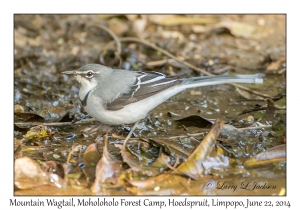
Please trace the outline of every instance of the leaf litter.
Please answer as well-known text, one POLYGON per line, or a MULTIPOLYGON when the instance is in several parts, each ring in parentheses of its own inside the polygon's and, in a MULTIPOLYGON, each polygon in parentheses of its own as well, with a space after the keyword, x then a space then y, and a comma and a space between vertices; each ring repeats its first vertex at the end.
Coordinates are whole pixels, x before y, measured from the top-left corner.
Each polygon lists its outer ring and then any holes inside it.
MULTIPOLYGON (((284 188, 285 172, 284 149, 270 150, 286 142, 285 99, 274 99, 274 97, 285 93, 285 46, 282 37, 285 37, 285 16, 246 15, 237 19, 229 15, 177 15, 173 16, 149 15, 57 15, 15 15, 15 59, 14 63, 15 87, 14 109, 15 121, 15 161, 24 161, 34 174, 30 174, 22 169, 22 164, 15 164, 15 178, 16 194, 24 195, 32 193, 31 189, 41 189, 37 193, 86 194, 104 194, 115 195, 119 194, 142 195, 201 195, 205 194, 228 195, 236 192, 204 189, 208 180, 222 179, 233 182, 240 179, 256 180, 258 176, 267 183, 274 184, 284 188), (74 79, 60 74, 64 70, 77 69, 87 63, 100 63, 116 67, 120 65, 124 68, 135 70, 155 70, 171 76, 188 77, 214 73, 231 75, 238 74, 266 73, 264 85, 233 86, 224 85, 195 89, 190 94, 180 93, 167 102, 154 109, 135 131, 124 148, 123 136, 127 136, 130 129, 120 128, 101 129, 87 114, 78 101, 78 86, 74 79), (226 124, 219 130, 220 134, 208 135, 214 114, 226 117, 226 124), (260 163, 258 159, 259 167, 248 167, 250 160, 261 156, 267 157, 271 164, 260 163), (266 114, 259 114, 259 109, 251 116, 244 111, 257 106, 266 110, 266 114), (108 131, 117 134, 106 143, 100 137, 108 131), (47 186, 62 186, 66 191, 45 190, 47 186), (126 163, 123 162, 120 148, 126 149, 126 163), (32 135, 33 127, 39 131, 32 135), (268 21, 268 26, 264 27, 264 21, 268 21), (129 36, 131 32, 139 38, 129 36), (41 27, 49 22, 46 29, 41 27), (186 120, 176 121, 180 117, 186 120), (248 100, 241 100, 240 95, 248 100), (51 179, 57 180, 53 185, 51 179), (200 122, 207 122, 202 126, 200 122)), ((255 191, 255 195, 276 194, 278 191, 255 191)))

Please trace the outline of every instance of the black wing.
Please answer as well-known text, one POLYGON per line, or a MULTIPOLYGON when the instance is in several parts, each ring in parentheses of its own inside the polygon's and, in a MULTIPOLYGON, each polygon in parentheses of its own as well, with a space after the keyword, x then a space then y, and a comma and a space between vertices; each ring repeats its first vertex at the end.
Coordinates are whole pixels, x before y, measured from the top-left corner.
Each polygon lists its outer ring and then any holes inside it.
POLYGON ((169 78, 164 75, 164 74, 157 72, 137 72, 136 78, 136 82, 131 86, 130 92, 127 93, 120 96, 113 101, 109 103, 106 104, 107 109, 110 110, 119 110, 123 108, 125 106, 131 103, 133 103, 144 99, 173 86, 178 84, 182 82, 182 80, 174 78, 169 78))

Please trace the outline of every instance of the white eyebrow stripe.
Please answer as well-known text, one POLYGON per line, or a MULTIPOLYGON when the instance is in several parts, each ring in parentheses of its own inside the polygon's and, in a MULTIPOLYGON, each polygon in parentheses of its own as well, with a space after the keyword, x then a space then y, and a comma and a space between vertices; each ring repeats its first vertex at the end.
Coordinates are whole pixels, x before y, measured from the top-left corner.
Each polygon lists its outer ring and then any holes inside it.
POLYGON ((87 71, 78 72, 77 75, 85 75, 89 72, 92 72, 94 76, 95 75, 100 75, 100 73, 99 72, 95 72, 92 70, 85 70, 87 71))

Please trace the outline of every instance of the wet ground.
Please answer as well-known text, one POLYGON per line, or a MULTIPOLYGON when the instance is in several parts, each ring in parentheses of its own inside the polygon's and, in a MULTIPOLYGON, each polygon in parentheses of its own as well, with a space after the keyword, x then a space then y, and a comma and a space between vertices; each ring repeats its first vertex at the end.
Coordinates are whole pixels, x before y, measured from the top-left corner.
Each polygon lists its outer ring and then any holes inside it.
MULTIPOLYGON (((45 173, 50 180, 38 182, 28 179, 28 174, 14 175, 17 180, 15 195, 88 195, 92 194, 123 195, 246 195, 278 195, 285 191, 286 179, 285 140, 286 115, 285 117, 286 69, 285 62, 286 44, 285 15, 190 15, 184 16, 140 15, 15 15, 14 103, 15 107, 15 158, 28 157, 35 161, 27 163, 32 167, 36 163, 43 169, 35 168, 40 174, 45 173), (116 68, 129 69, 135 71, 158 71, 169 76, 188 77, 211 74, 220 75, 253 74, 260 73, 264 74, 264 84, 243 85, 247 90, 230 85, 212 86, 187 90, 176 95, 150 112, 147 118, 141 121, 127 147, 128 157, 134 160, 122 163, 120 169, 111 162, 123 161, 119 150, 133 125, 128 125, 113 127, 108 138, 108 151, 113 157, 109 166, 118 173, 104 182, 95 180, 95 172, 103 175, 107 172, 96 169, 97 162, 103 155, 104 135, 109 127, 88 133, 83 131, 99 122, 86 122, 90 117, 85 111, 78 98, 79 85, 75 78, 60 73, 64 71, 77 69, 88 63, 99 63, 116 68), (193 158, 192 154, 200 145, 216 118, 223 119, 226 125, 212 146, 213 151, 202 160, 194 159, 206 169, 201 172, 201 178, 196 180, 187 173, 177 173, 175 168, 193 158), (50 181, 52 174, 56 174, 58 181, 53 185, 50 181), (98 158, 88 159, 88 151, 94 152, 98 158), (165 54, 164 50, 174 55, 179 61, 165 54), (137 37, 140 42, 135 39, 124 39, 124 37, 137 37), (96 183, 100 185, 100 189, 90 186, 96 183), (281 147, 274 151, 267 150, 277 146, 281 147), (137 161, 140 167, 133 167, 137 161), (158 48, 154 48, 151 44, 155 44, 158 48), (160 165, 156 169, 154 163, 160 165), (259 159, 258 154, 264 158, 259 159)), ((15 163, 16 170, 21 171, 23 166, 15 163)), ((200 152, 205 152, 209 149, 204 147, 200 152)))

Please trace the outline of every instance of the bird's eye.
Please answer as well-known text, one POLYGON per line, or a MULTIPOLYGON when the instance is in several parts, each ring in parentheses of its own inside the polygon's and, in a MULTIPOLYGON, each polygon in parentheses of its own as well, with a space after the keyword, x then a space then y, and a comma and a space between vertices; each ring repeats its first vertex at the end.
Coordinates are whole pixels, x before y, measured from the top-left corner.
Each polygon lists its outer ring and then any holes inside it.
POLYGON ((93 77, 93 73, 95 72, 91 71, 87 71, 86 76, 88 78, 92 78, 93 77))

